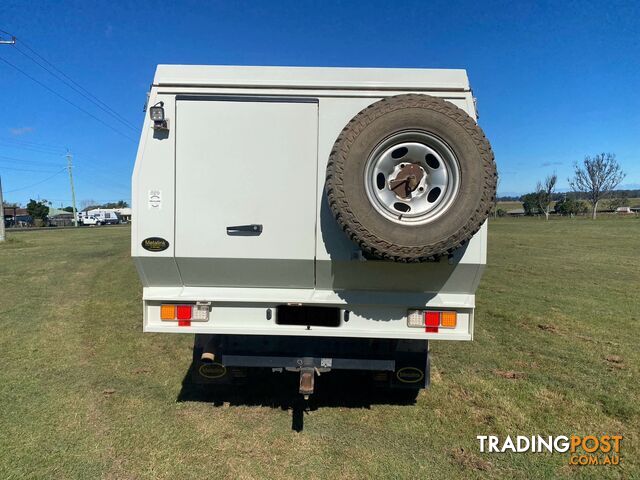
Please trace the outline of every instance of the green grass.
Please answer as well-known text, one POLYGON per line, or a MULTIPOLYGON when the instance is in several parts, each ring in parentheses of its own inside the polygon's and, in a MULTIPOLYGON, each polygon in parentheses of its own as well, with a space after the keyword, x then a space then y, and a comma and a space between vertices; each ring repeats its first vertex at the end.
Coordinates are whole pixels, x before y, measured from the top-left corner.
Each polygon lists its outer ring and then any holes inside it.
POLYGON ((182 478, 528 478, 537 477, 640 478, 638 436, 640 431, 639 340, 640 300, 640 218, 615 218, 543 221, 523 218, 497 220, 490 222, 489 266, 478 291, 475 342, 434 342, 432 349, 432 386, 412 405, 401 405, 380 395, 351 402, 340 396, 358 396, 351 388, 333 390, 331 399, 320 395, 304 417, 304 431, 293 432, 291 403, 271 391, 269 399, 243 390, 228 403, 213 395, 194 401, 177 401, 190 363, 191 335, 141 334, 140 286, 129 255, 129 229, 111 228, 11 233, 0 251, 0 479, 49 478, 177 479, 182 478), (567 454, 480 454, 476 434, 598 434, 604 432, 624 434, 621 467, 569 467, 567 454), (502 378, 505 371, 519 372, 516 379, 502 378))

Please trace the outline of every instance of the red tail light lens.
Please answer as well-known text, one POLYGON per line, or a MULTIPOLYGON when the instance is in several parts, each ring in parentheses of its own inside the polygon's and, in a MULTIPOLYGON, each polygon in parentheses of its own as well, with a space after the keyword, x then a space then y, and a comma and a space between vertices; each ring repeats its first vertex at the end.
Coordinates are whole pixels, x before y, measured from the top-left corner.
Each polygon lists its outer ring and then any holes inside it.
POLYGON ((432 333, 438 333, 438 327, 440 323, 441 312, 433 311, 426 311, 425 314, 425 332, 432 333))
POLYGON ((176 316, 178 320, 191 320, 192 316, 192 306, 190 305, 178 305, 176 309, 176 316))
POLYGON ((430 327, 438 327, 440 323, 440 320, 441 312, 437 311, 428 311, 426 312, 425 313, 425 326, 430 327))

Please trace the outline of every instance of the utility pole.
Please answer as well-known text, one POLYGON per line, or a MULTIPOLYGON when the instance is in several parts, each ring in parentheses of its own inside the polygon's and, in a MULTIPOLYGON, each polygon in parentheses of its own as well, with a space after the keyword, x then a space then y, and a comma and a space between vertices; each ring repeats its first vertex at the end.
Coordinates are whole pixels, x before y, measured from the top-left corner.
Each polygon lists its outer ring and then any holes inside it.
POLYGON ((2 191, 2 187, 1 176, 0 178, 0 242, 4 242, 5 240, 5 230, 4 209, 4 205, 2 191))
POLYGON ((68 170, 70 183, 72 200, 73 217, 74 227, 78 227, 77 213, 76 204, 75 193, 73 181, 72 170, 72 156, 68 149, 67 154, 68 167, 67 165, 68 170))
MULTIPOLYGON (((5 230, 4 209, 4 205, 3 200, 1 179, 0 177, 0 242, 5 242, 5 230)), ((15 45, 17 39, 12 35, 11 38, 7 40, 0 37, 0 45, 15 45)), ((3 30, 2 34, 7 34, 3 30)))

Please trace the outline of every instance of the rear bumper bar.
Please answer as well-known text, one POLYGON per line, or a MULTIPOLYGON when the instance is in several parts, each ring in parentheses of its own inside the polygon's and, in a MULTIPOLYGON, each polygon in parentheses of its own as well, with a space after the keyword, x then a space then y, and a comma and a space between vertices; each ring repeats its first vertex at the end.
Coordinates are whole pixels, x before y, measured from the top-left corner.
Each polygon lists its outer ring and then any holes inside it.
POLYGON ((364 359, 336 358, 320 357, 291 357, 269 356, 235 355, 221 355, 221 363, 226 366, 235 367, 246 367, 277 368, 292 369, 307 368, 347 370, 395 371, 396 360, 364 359))

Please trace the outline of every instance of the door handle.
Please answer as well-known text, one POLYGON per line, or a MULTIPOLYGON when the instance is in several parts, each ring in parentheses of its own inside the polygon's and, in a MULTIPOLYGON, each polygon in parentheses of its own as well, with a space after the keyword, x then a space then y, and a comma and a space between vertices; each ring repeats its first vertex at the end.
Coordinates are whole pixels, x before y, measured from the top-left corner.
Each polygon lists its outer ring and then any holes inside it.
POLYGON ((227 235, 232 236, 258 236, 262 233, 263 227, 261 224, 247 224, 249 225, 230 226, 226 227, 227 235))

